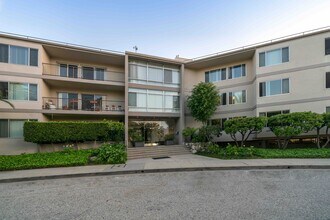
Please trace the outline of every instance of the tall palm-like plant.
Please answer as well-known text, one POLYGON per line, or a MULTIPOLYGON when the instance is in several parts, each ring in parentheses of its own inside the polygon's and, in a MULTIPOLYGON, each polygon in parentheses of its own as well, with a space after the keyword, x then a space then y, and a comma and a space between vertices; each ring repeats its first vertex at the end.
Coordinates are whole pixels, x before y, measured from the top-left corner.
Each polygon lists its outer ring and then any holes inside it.
POLYGON ((9 101, 6 99, 4 99, 4 97, 0 91, 0 102, 4 102, 11 106, 14 110, 15 109, 14 105, 9 101))

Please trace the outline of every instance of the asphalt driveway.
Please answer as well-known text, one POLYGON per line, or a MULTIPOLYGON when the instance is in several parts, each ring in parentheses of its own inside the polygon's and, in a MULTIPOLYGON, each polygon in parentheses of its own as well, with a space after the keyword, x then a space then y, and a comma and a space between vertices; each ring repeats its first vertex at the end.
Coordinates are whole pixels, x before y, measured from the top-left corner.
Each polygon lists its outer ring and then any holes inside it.
POLYGON ((244 170, 222 171, 207 171, 136 174, 113 176, 86 177, 50 180, 43 180, 0 184, 0 219, 300 219, 330 219, 330 170, 322 170, 244 170))

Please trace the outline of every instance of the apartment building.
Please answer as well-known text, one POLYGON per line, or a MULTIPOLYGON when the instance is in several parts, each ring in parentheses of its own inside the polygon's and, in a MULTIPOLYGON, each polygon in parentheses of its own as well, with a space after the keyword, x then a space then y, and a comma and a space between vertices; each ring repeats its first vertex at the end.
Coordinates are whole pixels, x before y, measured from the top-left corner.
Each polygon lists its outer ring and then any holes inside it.
MULTIPOLYGON (((25 120, 51 121, 66 120, 100 120, 107 119, 125 122, 125 141, 128 147, 131 147, 130 129, 141 129, 146 145, 161 145, 165 134, 174 134, 176 144, 182 144, 183 140, 181 132, 183 128, 199 126, 199 123, 194 120, 185 106, 185 101, 193 86, 202 81, 215 83, 221 96, 221 105, 212 117, 211 123, 222 125, 224 121, 230 118, 242 116, 268 116, 300 111, 311 111, 320 113, 330 110, 330 51, 330 29, 320 29, 211 55, 193 59, 176 58, 172 59, 131 52, 117 52, 10 34, 0 34, 0 90, 4 98, 9 100, 16 106, 13 110, 5 103, 0 102, 0 153, 9 153, 35 152, 39 149, 35 144, 23 142, 23 125, 25 120)), ((268 130, 251 138, 257 140, 273 135, 268 130)), ((228 135, 222 135, 218 141, 231 141, 228 135)))

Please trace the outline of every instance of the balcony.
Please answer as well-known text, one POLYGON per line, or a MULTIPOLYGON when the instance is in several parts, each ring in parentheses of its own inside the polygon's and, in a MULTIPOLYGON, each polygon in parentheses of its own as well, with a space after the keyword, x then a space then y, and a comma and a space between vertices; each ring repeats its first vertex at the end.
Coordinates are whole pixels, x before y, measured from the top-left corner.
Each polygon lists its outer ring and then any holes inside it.
POLYGON ((99 99, 95 100, 91 99, 83 99, 67 98, 47 97, 43 97, 43 103, 42 108, 44 109, 43 113, 49 113, 49 112, 53 113, 74 114, 86 114, 90 115, 97 114, 108 114, 123 115, 125 110, 124 107, 126 102, 122 101, 109 100, 99 99))
POLYGON ((83 67, 75 65, 65 64, 55 64, 43 63, 43 79, 47 81, 52 85, 59 86, 57 85, 65 86, 65 83, 72 86, 72 82, 82 84, 79 86, 84 86, 84 84, 88 83, 91 85, 95 84, 100 85, 109 86, 109 85, 113 86, 117 86, 124 87, 125 76, 124 72, 107 71, 103 68, 91 67, 83 67))

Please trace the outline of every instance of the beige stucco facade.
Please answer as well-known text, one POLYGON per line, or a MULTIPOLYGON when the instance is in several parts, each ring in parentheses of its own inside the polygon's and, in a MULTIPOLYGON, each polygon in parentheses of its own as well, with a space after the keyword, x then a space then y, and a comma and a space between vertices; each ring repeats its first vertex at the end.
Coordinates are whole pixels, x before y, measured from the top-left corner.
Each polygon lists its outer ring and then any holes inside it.
MULTIPOLYGON (((24 83, 37 84, 37 101, 9 100, 16 106, 13 110, 5 103, 0 102, 0 120, 25 120, 32 119, 40 121, 65 120, 99 120, 106 119, 122 121, 126 124, 125 142, 129 143, 128 130, 128 122, 132 119, 146 120, 167 119, 175 119, 176 142, 182 143, 182 137, 181 132, 184 127, 197 127, 201 125, 191 117, 186 105, 186 99, 195 84, 205 81, 205 72, 213 70, 227 68, 226 79, 214 82, 220 93, 227 93, 227 104, 219 106, 212 119, 218 119, 242 116, 259 116, 260 113, 287 110, 291 112, 308 111, 323 113, 330 104, 330 89, 325 88, 326 72, 330 72, 330 55, 325 55, 325 39, 330 37, 330 30, 320 31, 278 40, 196 59, 170 59, 143 54, 129 52, 121 53, 74 45, 64 44, 31 38, 27 39, 17 36, 0 34, 0 44, 17 46, 38 49, 38 66, 22 65, 0 62, 0 82, 24 83), (176 112, 149 112, 130 111, 128 100, 128 93, 131 88, 168 92, 178 92, 180 97, 180 109, 176 112), (169 66, 179 69, 180 75, 180 82, 178 87, 131 82, 129 81, 130 67, 129 62, 133 60, 144 62, 156 63, 164 67, 169 66), (289 79, 289 93, 260 97, 259 83, 280 79, 289 79), (289 48, 288 62, 260 67, 259 62, 259 53, 275 50, 281 48, 289 48), (59 93, 77 93, 77 109, 53 108, 47 108, 49 102, 54 105, 54 100, 58 100, 59 93), (82 94, 94 94, 102 97, 103 107, 95 112, 95 107, 91 110, 82 109, 82 94), (84 67, 102 68, 104 72, 104 78, 100 80, 82 78, 82 71, 84 67), (60 64, 64 64, 77 66, 77 77, 72 78, 59 75, 60 64), (229 104, 229 92, 246 91, 246 102, 237 104, 229 104), (229 67, 245 64, 245 76, 228 79, 229 67)), ((38 149, 36 145, 24 142, 22 138, 2 137, 0 141, 0 154, 31 152, 36 152, 38 149)), ((230 141, 229 136, 223 135, 217 141, 230 141)), ((272 136, 271 132, 264 132, 257 137, 265 137, 272 136)))

